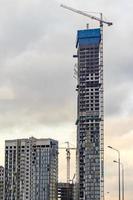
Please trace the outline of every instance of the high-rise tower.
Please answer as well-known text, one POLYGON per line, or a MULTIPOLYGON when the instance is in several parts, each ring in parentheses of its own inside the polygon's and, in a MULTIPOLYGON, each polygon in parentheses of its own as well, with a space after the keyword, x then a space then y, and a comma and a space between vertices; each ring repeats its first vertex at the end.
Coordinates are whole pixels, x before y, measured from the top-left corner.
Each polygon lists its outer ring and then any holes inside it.
POLYGON ((103 81, 103 25, 105 24, 109 26, 113 25, 113 23, 108 21, 103 20, 103 16, 100 12, 100 18, 92 15, 88 13, 73 8, 65 5, 60 6, 64 8, 99 22, 100 28, 93 29, 89 29, 87 24, 87 30, 82 30, 78 31, 76 48, 78 49, 77 53, 78 61, 78 69, 75 71, 77 75, 78 83, 77 89, 78 93, 78 102, 77 123, 77 168, 77 193, 76 200, 104 200, 104 105, 103 98, 104 94, 103 81))
POLYGON ((78 188, 78 195, 77 199, 82 200, 100 200, 102 193, 101 189, 103 174, 103 161, 102 156, 103 156, 102 152, 103 116, 102 118, 103 112, 103 71, 101 65, 101 58, 102 60, 101 54, 103 53, 101 50, 101 32, 99 27, 94 29, 79 30, 77 34, 77 41, 76 48, 77 46, 78 66, 78 82, 77 89, 78 93, 77 120, 76 125, 77 123, 77 179, 79 187, 78 188))
POLYGON ((77 188, 77 193, 76 200, 104 200, 104 107, 103 98, 104 94, 103 81, 103 25, 105 24, 109 26, 113 25, 113 23, 108 21, 103 20, 102 12, 100 14, 100 18, 97 17, 85 12, 73 8, 65 5, 60 6, 64 8, 99 22, 100 28, 90 29, 78 31, 76 48, 78 49, 77 55, 78 59, 78 70, 74 71, 77 73, 78 85, 76 90, 78 91, 78 99, 77 126, 77 188))

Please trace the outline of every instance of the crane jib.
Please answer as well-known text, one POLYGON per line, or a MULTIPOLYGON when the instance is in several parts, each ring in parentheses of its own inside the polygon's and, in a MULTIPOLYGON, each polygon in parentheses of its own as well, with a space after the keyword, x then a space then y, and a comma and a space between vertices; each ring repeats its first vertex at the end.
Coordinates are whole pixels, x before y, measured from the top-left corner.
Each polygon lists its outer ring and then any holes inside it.
MULTIPOLYGON (((103 18, 99 18, 91 15, 79 10, 77 10, 71 7, 69 7, 65 5, 61 4, 61 8, 62 7, 66 9, 70 10, 74 12, 85 16, 100 22, 102 24, 108 24, 106 25, 110 26, 114 24, 111 22, 105 21, 101 19, 103 18)), ((101 16, 101 13, 100 14, 101 16)))

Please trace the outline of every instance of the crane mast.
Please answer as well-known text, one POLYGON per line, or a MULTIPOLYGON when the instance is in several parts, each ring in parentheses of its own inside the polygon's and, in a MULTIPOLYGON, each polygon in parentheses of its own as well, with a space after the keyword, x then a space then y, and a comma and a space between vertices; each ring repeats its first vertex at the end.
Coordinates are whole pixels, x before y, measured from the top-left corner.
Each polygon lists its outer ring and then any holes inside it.
POLYGON ((71 155, 70 150, 76 150, 76 148, 70 147, 70 146, 69 142, 65 142, 67 145, 67 147, 61 147, 58 149, 65 149, 66 151, 67 167, 67 183, 70 183, 70 163, 71 155))
POLYGON ((67 183, 69 183, 70 179, 70 149, 69 142, 66 142, 67 146, 66 150, 67 156, 67 183))
POLYGON ((108 21, 103 20, 103 18, 102 13, 98 13, 100 14, 100 18, 97 17, 84 12, 73 8, 65 5, 61 4, 61 7, 84 16, 96 21, 98 21, 100 23, 100 27, 101 37, 99 53, 100 55, 100 60, 99 65, 100 75, 99 80, 100 78, 101 87, 99 93, 100 91, 100 114, 101 119, 100 134, 100 156, 101 160, 100 165, 101 172, 100 173, 100 181, 101 183, 100 188, 100 192, 101 200, 104 200, 104 95, 103 78, 103 26, 104 24, 109 26, 113 25, 113 23, 108 21))

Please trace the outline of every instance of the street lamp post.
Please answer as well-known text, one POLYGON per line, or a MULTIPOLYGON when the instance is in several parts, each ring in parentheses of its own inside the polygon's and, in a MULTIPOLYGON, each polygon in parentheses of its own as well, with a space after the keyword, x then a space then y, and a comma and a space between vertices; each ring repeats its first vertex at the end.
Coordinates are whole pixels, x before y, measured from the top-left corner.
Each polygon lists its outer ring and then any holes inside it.
POLYGON ((120 151, 116 149, 111 146, 109 146, 107 147, 117 152, 118 154, 118 178, 119 192, 119 200, 121 200, 121 184, 120 171, 120 151))
POLYGON ((124 185, 124 166, 121 162, 122 170, 122 178, 123 176, 122 181, 123 179, 122 184, 122 198, 123 196, 122 200, 124 200, 124 194, 125 196, 124 188, 125 190, 124 185))
MULTIPOLYGON (((122 200, 124 200, 124 192, 125 194, 124 189, 124 167, 123 163, 120 163, 121 167, 122 167, 122 200)), ((114 162, 119 164, 118 162, 114 160, 114 162)))
POLYGON ((108 198, 107 196, 106 200, 109 200, 109 196, 110 192, 107 192, 108 198))

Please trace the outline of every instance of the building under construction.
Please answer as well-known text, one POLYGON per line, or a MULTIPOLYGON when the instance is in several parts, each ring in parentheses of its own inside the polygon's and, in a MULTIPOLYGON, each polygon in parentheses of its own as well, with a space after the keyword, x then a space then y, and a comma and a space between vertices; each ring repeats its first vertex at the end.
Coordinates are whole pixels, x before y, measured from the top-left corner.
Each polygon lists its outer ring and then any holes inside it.
POLYGON ((91 15, 85 12, 63 5, 60 5, 64 8, 99 22, 99 27, 97 28, 89 29, 88 24, 86 30, 79 30, 77 34, 77 43, 76 41, 77 55, 73 56, 78 58, 77 70, 75 69, 78 84, 76 89, 78 93, 77 102, 77 119, 76 123, 77 127, 77 180, 76 186, 77 190, 75 200, 104 200, 104 113, 103 102, 104 98, 103 79, 103 24, 110 26, 113 24, 110 22, 103 20, 102 13, 100 13, 100 18, 91 15))
POLYGON ((77 55, 73 56, 78 58, 77 70, 75 69, 78 84, 76 89, 78 93, 77 102, 77 119, 76 123, 77 127, 77 181, 76 185, 77 191, 75 200, 104 200, 104 117, 103 98, 104 94, 103 85, 103 24, 110 26, 112 25, 112 22, 105 21, 102 17, 102 13, 100 13, 100 18, 91 15, 85 12, 80 11, 64 5, 60 5, 64 8, 99 22, 99 28, 88 29, 88 24, 86 30, 79 30, 77 34, 77 43, 76 41, 77 55))
POLYGON ((95 29, 90 29, 82 30, 78 31, 77 36, 77 41, 76 48, 77 46, 78 66, 78 83, 77 87, 78 95, 78 100, 77 125, 77 173, 78 191, 78 195, 77 199, 84 200, 100 200, 101 198, 103 187, 102 183, 103 181, 103 155, 102 151, 103 145, 103 99, 103 72, 102 68, 100 64, 102 57, 100 57, 103 52, 100 52, 101 34, 100 27, 95 29))

